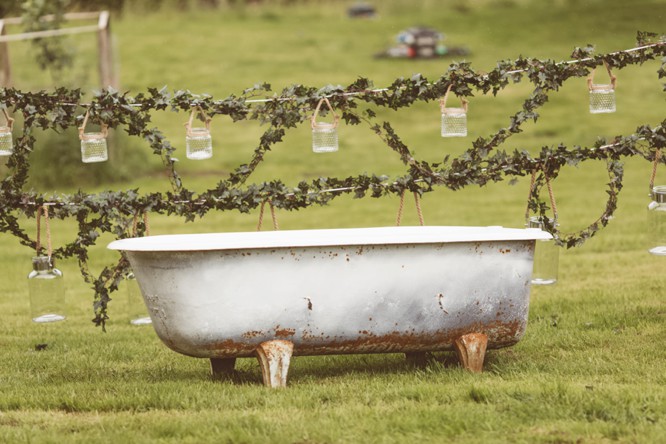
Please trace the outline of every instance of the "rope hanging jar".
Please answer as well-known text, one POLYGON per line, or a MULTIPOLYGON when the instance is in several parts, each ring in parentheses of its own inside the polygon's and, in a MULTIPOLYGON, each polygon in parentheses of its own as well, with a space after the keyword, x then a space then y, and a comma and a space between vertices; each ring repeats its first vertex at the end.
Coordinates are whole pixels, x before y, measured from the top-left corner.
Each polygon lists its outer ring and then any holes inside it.
POLYGON ((448 96, 452 88, 452 84, 450 84, 444 96, 440 99, 441 119, 441 137, 467 137, 467 121, 468 101, 461 97, 461 108, 448 108, 446 107, 448 96))
POLYGON ((28 274, 28 286, 32 320, 37 323, 47 323, 61 321, 66 318, 64 313, 65 297, 65 290, 62 272, 54 266, 52 255, 51 233, 49 220, 48 205, 37 208, 37 225, 36 254, 32 259, 33 270, 28 274), (47 249, 47 255, 41 254, 41 218, 43 214, 46 233, 47 249))
POLYGON ((338 151, 338 137, 337 128, 339 123, 340 117, 333 109, 328 99, 323 97, 318 103, 314 113, 311 118, 312 138, 312 148, 314 153, 322 153, 338 151), (331 123, 317 122, 317 119, 321 106, 325 102, 333 116, 333 122, 331 123))
MULTIPOLYGON (((531 283, 537 285, 548 285, 555 284, 558 278, 559 258, 559 249, 555 244, 554 239, 547 239, 545 240, 535 240, 535 246, 533 268, 531 283)), ((553 213, 553 218, 548 219, 549 224, 553 226, 557 226, 557 208, 555 202, 555 198, 549 178, 545 176, 546 183, 553 213)), ((541 216, 529 216, 529 204, 525 214, 527 228, 536 228, 545 231, 545 224, 541 216)), ((537 170, 533 170, 531 178, 528 202, 535 191, 535 186, 537 170)))
POLYGON ((604 60, 603 64, 607 71, 610 78, 610 84, 593 84, 596 67, 593 69, 587 80, 589 95, 589 110, 591 114, 606 113, 612 113, 616 111, 616 100, 615 98, 616 78, 612 73, 608 64, 604 60))
MULTIPOLYGON (((415 202, 415 205, 420 226, 424 226, 424 219, 421 207, 420 201, 420 197, 418 192, 414 191, 413 194, 415 202)), ((402 218, 404 207, 405 194, 406 190, 402 190, 400 197, 399 206, 396 218, 396 226, 401 226, 402 218)))
POLYGON ((186 158, 193 160, 204 160, 212 157, 212 137, 210 131, 210 124, 212 120, 201 107, 195 105, 192 109, 188 122, 185 123, 186 131, 186 158), (193 127, 194 118, 196 114, 200 115, 204 123, 204 127, 193 127))
POLYGON ((654 255, 666 256, 666 185, 662 185, 654 186, 657 168, 661 158, 661 149, 656 149, 651 177, 649 186, 652 200, 648 206, 648 228, 649 252, 654 255))
POLYGON ((108 134, 108 126, 102 122, 100 132, 85 132, 85 128, 90 114, 90 108, 86 112, 86 113, 81 127, 78 128, 81 145, 81 150, 82 162, 89 163, 103 162, 108 160, 107 138, 108 134))
POLYGON ((3 106, 2 111, 7 124, 0 125, 0 156, 10 156, 13 152, 13 143, 12 134, 14 119, 10 117, 6 109, 3 106))
MULTIPOLYGON (((153 323, 149 315, 146 304, 143 299, 142 294, 134 273, 131 269, 125 276, 125 279, 127 291, 128 311, 129 323, 134 326, 149 325, 153 323)), ((139 214, 138 213, 133 216, 132 231, 132 237, 137 237, 138 231, 139 214)), ((149 236, 150 230, 148 220, 148 212, 143 212, 144 232, 145 236, 149 236)))
POLYGON ((259 214, 259 219, 256 231, 261 231, 263 223, 264 211, 265 205, 268 201, 269 206, 274 230, 279 230, 279 226, 278 224, 277 217, 274 206, 270 200, 265 200, 261 202, 259 214))

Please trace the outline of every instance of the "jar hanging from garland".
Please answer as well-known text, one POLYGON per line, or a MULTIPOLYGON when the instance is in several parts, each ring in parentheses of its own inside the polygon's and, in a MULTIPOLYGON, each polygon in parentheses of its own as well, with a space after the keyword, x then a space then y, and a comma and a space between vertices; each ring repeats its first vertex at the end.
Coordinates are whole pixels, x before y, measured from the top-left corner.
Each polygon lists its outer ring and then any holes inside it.
POLYGON ((61 321, 67 319, 64 313, 65 297, 65 288, 62 272, 55 267, 52 253, 48 212, 48 207, 39 207, 37 214, 37 228, 38 232, 36 246, 36 256, 32 258, 32 270, 28 276, 28 286, 32 320, 37 323, 47 323, 61 321), (40 254, 41 247, 40 242, 40 219, 42 214, 44 215, 47 239, 47 255, 40 254))
POLYGON ((8 156, 12 155, 13 151, 13 143, 12 134, 14 119, 9 116, 7 111, 3 106, 2 112, 6 121, 5 125, 0 125, 0 156, 8 156))
POLYGON ((651 254, 663 256, 666 255, 666 184, 652 187, 652 200, 648 206, 648 229, 650 245, 648 250, 651 254))
POLYGON ((589 110, 591 114, 608 113, 612 113, 616 111, 616 100, 615 96, 616 82, 617 77, 613 75, 609 66, 604 61, 604 65, 610 77, 610 84, 593 84, 595 69, 593 69, 587 80, 589 93, 589 110))
POLYGON ((338 151, 338 134, 337 129, 340 118, 335 112, 327 98, 321 98, 311 119, 312 137, 312 150, 316 153, 325 153, 338 151), (317 119, 321 106, 325 102, 333 116, 333 122, 331 123, 317 122, 317 119))
MULTIPOLYGON (((536 240, 535 245, 533 267, 533 271, 531 283, 537 285, 548 285, 555 284, 558 278, 559 258, 559 249, 555 244, 554 239, 548 239, 544 240, 536 240)), ((533 216, 528 219, 527 228, 536 228, 544 231, 544 224, 539 216, 533 216)), ((549 219, 549 223, 554 225, 556 223, 554 219, 549 219)))
POLYGON ((99 132, 85 132, 85 128, 89 117, 90 110, 88 110, 85 115, 82 126, 79 129, 79 135, 81 146, 81 157, 83 163, 94 163, 108 161, 108 151, 107 147, 108 127, 103 123, 101 124, 101 128, 99 132))
POLYGON ((195 106, 192 110, 188 121, 185 125, 187 130, 186 133, 186 158, 193 160, 204 160, 212 157, 212 138, 210 130, 210 124, 212 119, 199 107, 195 106), (196 114, 200 115, 204 122, 205 127, 193 127, 193 121, 196 114))
MULTIPOLYGON (((131 325, 148 325, 152 323, 138 283, 134 273, 130 270, 124 275, 125 286, 126 284, 129 321, 131 325)), ((137 212, 133 217, 131 236, 135 238, 139 235, 139 215, 137 212)), ((143 212, 143 233, 146 237, 150 235, 150 229, 148 212, 143 212)))
POLYGON ((449 85, 445 94, 440 100, 441 120, 441 137, 467 137, 467 121, 468 101, 461 97, 461 108, 447 108, 446 105, 447 101, 452 85, 449 85))

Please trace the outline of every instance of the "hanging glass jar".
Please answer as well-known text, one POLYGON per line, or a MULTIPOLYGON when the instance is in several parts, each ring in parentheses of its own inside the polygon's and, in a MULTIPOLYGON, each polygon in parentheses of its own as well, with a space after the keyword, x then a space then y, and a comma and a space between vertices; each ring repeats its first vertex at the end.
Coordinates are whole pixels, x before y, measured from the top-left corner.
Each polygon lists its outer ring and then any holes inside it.
POLYGON ((133 272, 129 271, 125 277, 127 292, 129 321, 131 325, 148 325, 152 323, 142 296, 140 288, 133 272))
POLYGON ((28 284, 32 321, 39 323, 45 323, 61 321, 66 318, 64 313, 65 297, 65 289, 62 271, 55 268, 52 253, 48 212, 48 206, 38 208, 37 214, 37 227, 36 256, 32 258, 32 270, 28 276, 28 284), (47 255, 40 254, 41 247, 40 240, 40 218, 43 213, 45 221, 47 240, 47 255))
POLYGON ((338 151, 338 136, 337 129, 340 118, 335 112, 327 98, 321 98, 311 119, 312 137, 312 148, 314 153, 325 153, 338 151), (317 119, 322 102, 326 104, 333 116, 333 122, 331 123, 317 122, 317 119))
POLYGON ((40 323, 54 322, 64 320, 66 317, 64 313, 64 299, 65 293, 63 275, 61 271, 54 266, 53 258, 44 255, 32 257, 33 270, 29 273, 28 278, 29 291, 32 321, 40 323))
POLYGON ((587 80, 589 93, 589 109, 591 114, 606 113, 612 113, 616 111, 616 101, 615 96, 616 80, 616 76, 613 75, 610 68, 604 60, 604 65, 609 75, 611 83, 609 84, 594 84, 593 81, 596 68, 592 70, 590 75, 587 80))
POLYGON ((666 184, 652 187, 652 200, 648 206, 648 229, 650 244, 649 253, 656 255, 666 255, 666 184))
POLYGON ((12 134, 14 119, 9 116, 6 109, 3 106, 2 111, 6 121, 6 125, 0 125, 0 156, 10 156, 13 152, 13 143, 12 134))
POLYGON ((185 125, 187 130, 186 133, 186 158, 194 160, 200 160, 207 159, 212 157, 212 137, 210 131, 210 123, 212 119, 199 107, 195 106, 193 108, 188 121, 185 125), (192 127, 195 114, 200 114, 204 121, 205 127, 192 127))
MULTIPOLYGON (((556 284, 558 277, 559 255, 559 249, 555 244, 554 239, 547 239, 545 240, 536 240, 535 245, 532 279, 530 283, 538 285, 545 285, 556 284)), ((527 228, 537 228, 544 231, 544 224, 539 216, 533 216, 528 219, 527 228)), ((555 225, 555 219, 549 219, 549 223, 555 225)))
MULTIPOLYGON (((152 323, 138 283, 132 270, 125 275, 125 280, 127 292, 128 312, 130 325, 147 325, 152 323)), ((131 236, 135 238, 139 235, 139 213, 136 213, 133 218, 131 236)), ((148 219, 148 212, 143 211, 143 228, 145 237, 150 235, 150 227, 148 219)))
POLYGON ((452 84, 448 87, 444 96, 440 99, 441 121, 441 137, 467 137, 467 121, 468 101, 461 97, 462 108, 447 108, 446 105, 448 97, 452 84))
POLYGON ((108 128, 103 122, 101 125, 101 130, 98 132, 85 132, 85 128, 88 120, 90 110, 87 110, 81 127, 79 127, 79 135, 81 146, 81 152, 82 162, 89 163, 103 162, 108 160, 107 138, 108 134, 108 128))

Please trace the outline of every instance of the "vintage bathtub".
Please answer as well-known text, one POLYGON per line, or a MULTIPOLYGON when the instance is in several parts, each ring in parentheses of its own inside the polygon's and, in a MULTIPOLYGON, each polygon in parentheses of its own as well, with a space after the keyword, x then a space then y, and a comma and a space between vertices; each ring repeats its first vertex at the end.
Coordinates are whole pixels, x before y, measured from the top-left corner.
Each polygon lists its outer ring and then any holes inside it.
POLYGON ((169 348, 188 356, 210 358, 214 377, 233 372, 236 357, 258 356, 265 385, 284 387, 291 355, 400 352, 416 362, 431 351, 456 350, 464 367, 481 372, 486 349, 514 345, 522 336, 526 327, 535 240, 551 238, 549 234, 537 229, 511 229, 499 227, 446 227, 428 226, 172 235, 127 239, 112 242, 108 248, 125 251, 140 287, 157 335, 169 348))

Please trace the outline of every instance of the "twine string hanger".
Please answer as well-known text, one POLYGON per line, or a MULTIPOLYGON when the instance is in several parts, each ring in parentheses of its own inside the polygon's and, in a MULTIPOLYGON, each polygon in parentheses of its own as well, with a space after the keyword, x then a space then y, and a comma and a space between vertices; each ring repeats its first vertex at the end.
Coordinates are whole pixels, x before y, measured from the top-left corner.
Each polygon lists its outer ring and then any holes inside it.
MULTIPOLYGON (((595 71, 596 71, 596 67, 592 69, 592 70, 587 80, 588 88, 590 91, 598 89, 605 89, 607 85, 598 85, 593 83, 595 71)), ((613 74, 610 67, 604 59, 603 64, 607 71, 610 78, 611 86, 612 90, 615 90, 616 88, 617 77, 613 74)))
POLYGON ((212 118, 199 106, 193 106, 190 115, 189 120, 184 124, 187 130, 187 135, 192 137, 193 135, 192 131, 194 118, 197 114, 201 116, 203 120, 205 129, 210 132, 210 125, 212 118))
MULTIPOLYGON (((138 212, 133 215, 132 230, 132 237, 138 237, 138 226, 139 214, 138 212)), ((145 236, 150 236, 150 228, 148 216, 148 212, 143 210, 144 233, 145 236)))
MULTIPOLYGON (((424 219, 420 203, 420 198, 418 192, 414 191, 413 194, 415 202, 415 205, 420 225, 423 226, 424 224, 424 219)), ((406 190, 403 190, 400 195, 399 207, 396 219, 396 226, 400 226, 402 218, 403 213, 404 205, 405 194, 406 190)))
MULTIPOLYGON (((450 83, 444 95, 440 100, 440 109, 443 114, 447 112, 446 104, 448 99, 449 94, 454 83, 450 83)), ((470 102, 463 97, 459 97, 461 102, 461 108, 466 114, 468 110, 468 103, 470 102)), ((456 110, 456 108, 447 108, 450 110, 456 110)))
MULTIPOLYGON (((99 133, 86 133, 85 130, 89 117, 91 108, 88 108, 85 114, 81 127, 78 128, 80 140, 84 141, 87 140, 99 139, 99 133)), ((100 133, 102 137, 106 138, 108 135, 108 126, 103 121, 100 125, 100 133)))
MULTIPOLYGON (((558 212, 556 204, 554 192, 552 186, 550 179, 544 171, 544 175, 549 196, 551 207, 553 214, 553 221, 557 224, 558 216, 558 212)), ((525 218, 527 224, 529 221, 529 202, 535 189, 536 176, 539 170, 537 169, 532 170, 530 182, 527 207, 525 213, 525 218)))
POLYGON ((6 126, 11 131, 13 128, 13 126, 15 119, 11 118, 8 113, 7 109, 4 107, 2 107, 2 112, 5 119, 7 123, 6 126))
POLYGON ((336 129, 339 123, 340 117, 335 111, 331 105, 327 97, 323 97, 319 101, 311 118, 311 129, 320 128, 331 128, 336 129), (316 120, 319 114, 320 109, 323 103, 325 103, 329 109, 333 116, 333 123, 329 123, 317 122, 316 120))
POLYGON ((651 194, 653 192, 654 186, 657 170, 658 165, 661 159, 662 154, 661 152, 661 148, 657 148, 655 152, 655 155, 652 167, 652 171, 651 173, 649 185, 649 190, 651 194))
POLYGON ((274 206, 270 200, 265 200, 261 202, 259 215, 259 219, 256 231, 261 231, 263 222, 265 204, 268 202, 269 204, 270 211, 274 230, 279 230, 279 227, 275 210, 274 206))
POLYGON ((36 256, 40 256, 42 247, 41 242, 41 221, 42 215, 44 218, 44 222, 46 238, 47 255, 49 263, 51 263, 52 251, 52 242, 51 235, 49 214, 48 205, 44 204, 37 209, 36 220, 37 229, 36 244, 36 256))

